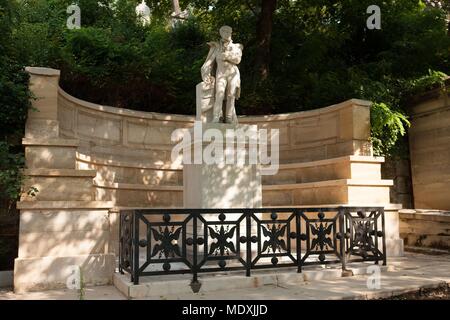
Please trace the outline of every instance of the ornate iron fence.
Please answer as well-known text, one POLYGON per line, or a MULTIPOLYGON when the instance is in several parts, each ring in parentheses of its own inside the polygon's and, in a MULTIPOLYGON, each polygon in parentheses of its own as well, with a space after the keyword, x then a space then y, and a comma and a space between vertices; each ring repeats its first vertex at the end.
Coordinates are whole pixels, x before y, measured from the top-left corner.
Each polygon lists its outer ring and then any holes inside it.
POLYGON ((141 209, 120 211, 120 224, 119 271, 130 273, 132 282, 139 284, 139 277, 152 275, 193 273, 193 282, 197 282, 198 273, 239 270, 245 270, 248 277, 253 269, 295 267, 301 272, 302 266, 333 263, 342 263, 342 269, 346 271, 346 264, 352 262, 373 261, 377 264, 381 261, 386 265, 385 223, 383 207, 341 207, 295 208, 216 209, 141 209))

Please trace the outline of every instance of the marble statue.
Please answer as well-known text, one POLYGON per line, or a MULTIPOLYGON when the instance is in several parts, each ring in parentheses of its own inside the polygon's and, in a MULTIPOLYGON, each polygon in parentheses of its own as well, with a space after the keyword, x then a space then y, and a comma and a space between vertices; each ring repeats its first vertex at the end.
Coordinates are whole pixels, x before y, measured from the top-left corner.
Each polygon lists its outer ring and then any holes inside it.
POLYGON ((243 45, 232 42, 232 28, 228 26, 222 26, 219 31, 221 39, 215 42, 208 42, 210 49, 205 62, 201 69, 201 74, 203 82, 200 87, 200 92, 197 88, 197 101, 200 101, 200 108, 202 112, 212 109, 212 116, 205 122, 210 122, 217 123, 221 122, 237 124, 237 119, 235 107, 235 100, 239 99, 241 86, 240 73, 238 67, 242 57, 243 45), (223 107, 225 103, 225 117, 223 114, 223 107), (210 98, 208 101, 208 93, 210 98), (207 102, 201 102, 202 100, 207 102))

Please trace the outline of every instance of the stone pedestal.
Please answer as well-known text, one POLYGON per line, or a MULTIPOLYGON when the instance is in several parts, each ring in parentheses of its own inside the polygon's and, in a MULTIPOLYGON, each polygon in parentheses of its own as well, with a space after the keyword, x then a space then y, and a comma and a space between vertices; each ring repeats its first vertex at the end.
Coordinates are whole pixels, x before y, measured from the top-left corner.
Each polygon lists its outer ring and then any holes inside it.
MULTIPOLYGON (((257 138, 257 125, 235 125, 215 123, 205 123, 201 125, 202 133, 208 135, 208 130, 214 130, 216 134, 210 131, 214 137, 211 142, 205 141, 195 133, 195 129, 191 129, 191 134, 194 138, 189 147, 184 150, 190 152, 193 160, 201 160, 201 163, 183 164, 183 199, 185 208, 254 208, 262 206, 262 194, 260 165, 250 160, 251 153, 258 152, 257 138), (231 129, 233 133, 245 132, 252 136, 241 145, 235 140, 230 145, 231 129), (206 159, 210 154, 216 155, 215 159, 220 158, 214 151, 210 152, 214 147, 223 149, 223 160, 208 164, 211 160, 206 159), (229 159, 234 159, 234 163, 230 163, 229 159), (202 159, 197 156, 201 153, 202 159), (252 143, 257 148, 252 148, 252 143)), ((254 159, 259 160, 258 156, 253 154, 254 159)))
MULTIPOLYGON (((198 163, 183 164, 183 199, 185 208, 257 208, 262 206, 262 191, 260 167, 256 160, 260 160, 258 156, 252 153, 258 152, 257 135, 257 125, 237 125, 213 123, 204 123, 196 127, 190 131, 191 135, 195 137, 185 152, 191 152, 192 159, 198 163), (210 150, 215 147, 217 152, 218 148, 222 148, 223 156, 222 160, 212 163, 208 156, 212 154, 218 155, 210 150), (250 135, 244 143, 238 143, 237 139, 231 140, 232 135, 237 134, 241 139, 243 131, 250 135), (214 135, 213 142, 204 141, 198 131, 200 126, 205 137, 214 135), (234 158, 234 163, 230 163, 230 157, 234 158), (201 152, 202 158, 198 157, 201 152)), ((230 229, 234 223, 242 214, 226 214, 226 221, 230 221, 230 229)), ((207 221, 219 221, 219 214, 203 214, 202 217, 207 221)), ((203 231, 205 227, 200 221, 197 228, 198 236, 203 237, 203 231)), ((230 240, 236 244, 238 237, 236 232, 230 240)), ((245 231, 245 218, 241 223, 241 232, 245 231)), ((241 257, 245 257, 246 253, 245 248, 241 247, 241 257)), ((256 224, 252 229, 252 233, 256 234, 256 224)), ((252 245, 252 252, 256 252, 256 246, 252 245)), ((187 232, 188 236, 192 236, 192 229, 187 232)), ((203 246, 199 246, 199 252, 203 252, 203 246)), ((215 224, 207 225, 214 229, 215 224)), ((189 247, 188 257, 191 253, 191 247, 189 247)), ((216 240, 210 239, 210 243, 216 240)))

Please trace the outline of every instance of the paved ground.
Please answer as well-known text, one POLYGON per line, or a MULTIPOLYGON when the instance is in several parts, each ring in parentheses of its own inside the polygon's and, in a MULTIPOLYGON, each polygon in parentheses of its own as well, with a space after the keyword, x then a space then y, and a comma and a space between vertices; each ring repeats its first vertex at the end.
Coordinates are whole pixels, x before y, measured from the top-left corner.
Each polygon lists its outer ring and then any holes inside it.
MULTIPOLYGON (((434 255, 428 255, 416 253, 407 253, 405 257, 388 259, 389 271, 382 273, 381 278, 380 289, 368 289, 367 284, 368 276, 357 276, 327 280, 319 280, 281 287, 272 285, 257 288, 215 292, 204 294, 188 294, 158 297, 163 300, 180 299, 206 300, 211 299, 219 300, 234 299, 250 300, 255 299, 269 300, 278 299, 311 299, 315 300, 322 299, 369 299, 386 298, 422 288, 438 287, 443 284, 450 284, 450 254, 434 255)), ((72 290, 56 290, 23 294, 16 294, 6 289, 0 290, 0 300, 7 299, 79 299, 79 292, 72 290)), ((84 300, 110 299, 126 299, 115 287, 111 286, 85 288, 84 300)))

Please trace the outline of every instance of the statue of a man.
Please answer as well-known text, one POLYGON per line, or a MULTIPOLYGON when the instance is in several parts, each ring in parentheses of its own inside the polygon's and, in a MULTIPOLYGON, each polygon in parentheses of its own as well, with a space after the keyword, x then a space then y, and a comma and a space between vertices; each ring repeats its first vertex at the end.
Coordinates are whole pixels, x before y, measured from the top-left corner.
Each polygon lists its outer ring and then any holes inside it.
POLYGON ((237 123, 237 119, 235 107, 235 100, 239 98, 240 94, 240 73, 237 66, 241 61, 243 45, 239 44, 233 42, 231 37, 232 33, 232 28, 228 26, 222 26, 219 31, 222 40, 215 42, 209 42, 210 49, 206 60, 201 69, 202 78, 204 83, 215 86, 214 93, 213 117, 212 121, 217 123, 223 120, 226 123, 237 123), (223 103, 226 99, 225 117, 223 117, 223 103), (215 79, 213 74, 215 70, 215 79))

